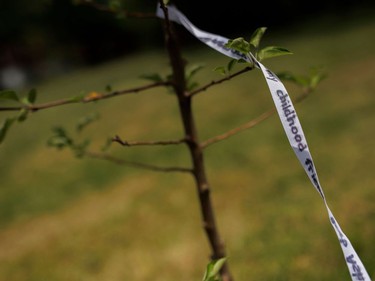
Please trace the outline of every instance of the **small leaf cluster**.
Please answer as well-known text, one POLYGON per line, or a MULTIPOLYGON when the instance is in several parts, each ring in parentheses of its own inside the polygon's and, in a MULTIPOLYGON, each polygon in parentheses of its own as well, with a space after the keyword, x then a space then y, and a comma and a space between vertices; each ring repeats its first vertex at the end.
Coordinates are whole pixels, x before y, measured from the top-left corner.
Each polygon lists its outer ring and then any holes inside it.
POLYGON ((321 69, 317 68, 311 68, 309 74, 305 75, 296 75, 290 72, 282 72, 277 74, 277 75, 280 79, 292 82, 301 87, 310 89, 311 90, 315 89, 320 82, 327 77, 326 76, 326 75, 321 69))
POLYGON ((224 265, 226 261, 226 258, 222 258, 217 260, 212 261, 207 265, 205 273, 203 279, 203 281, 219 281, 220 279, 219 273, 221 269, 224 265))
MULTIPOLYGON (((140 75, 139 78, 151 81, 155 83, 162 83, 166 81, 172 81, 172 74, 169 74, 164 77, 159 73, 145 73, 140 75)), ((169 92, 172 93, 174 92, 169 88, 169 92)))
POLYGON ((54 135, 50 137, 47 142, 47 146, 54 147, 60 150, 67 148, 70 148, 74 153, 76 157, 81 157, 85 155, 86 150, 90 143, 90 140, 87 139, 82 142, 77 142, 71 137, 70 137, 65 128, 64 128, 60 126, 57 126, 52 129, 54 135))
POLYGON ((4 90, 0 91, 0 99, 4 100, 13 101, 20 103, 26 106, 29 106, 35 103, 37 97, 37 93, 36 89, 31 89, 24 97, 20 98, 14 90, 4 90))
MULTIPOLYGON (((55 148, 61 150, 66 148, 70 149, 74 153, 76 157, 82 157, 86 154, 87 149, 91 142, 88 138, 82 141, 79 141, 73 138, 64 127, 60 126, 55 126, 57 127, 52 128, 53 135, 47 140, 47 145, 55 148)), ((91 124, 95 121, 99 119, 99 114, 94 113, 80 118, 76 123, 75 130, 77 133, 81 133, 87 126, 91 124)))
POLYGON ((247 56, 253 55, 259 61, 277 56, 281 56, 285 55, 292 54, 290 51, 285 48, 276 46, 268 46, 263 48, 259 48, 261 40, 267 28, 265 27, 260 27, 254 31, 251 37, 248 41, 241 37, 234 39, 229 40, 225 46, 232 49, 237 51, 247 56))
POLYGON ((17 121, 22 122, 26 120, 30 111, 30 107, 34 104, 37 98, 37 92, 35 89, 31 89, 24 97, 20 98, 15 91, 11 90, 6 90, 0 91, 0 100, 10 101, 11 102, 15 102, 22 105, 16 116, 6 118, 0 125, 0 144, 4 141, 7 133, 12 125, 17 121))
MULTIPOLYGON (((199 87, 199 83, 193 79, 195 78, 197 73, 205 67, 205 65, 201 64, 194 64, 192 65, 187 67, 185 73, 186 88, 189 92, 199 87)), ((140 75, 140 79, 144 79, 157 83, 161 83, 167 81, 173 81, 173 78, 171 74, 169 74, 164 77, 161 74, 157 73, 147 73, 149 74, 144 74, 140 75)))
POLYGON ((77 123, 76 126, 76 131, 79 132, 80 132, 89 125, 95 121, 97 121, 100 117, 98 113, 94 113, 80 118, 77 123))
POLYGON ((194 64, 187 68, 185 72, 186 87, 188 91, 191 91, 199 87, 199 83, 198 82, 193 80, 197 73, 204 68, 204 65, 200 64, 194 64))
POLYGON ((226 66, 220 66, 215 68, 214 71, 222 75, 226 76, 230 75, 230 74, 234 67, 237 63, 243 63, 246 61, 242 60, 231 59, 226 66))

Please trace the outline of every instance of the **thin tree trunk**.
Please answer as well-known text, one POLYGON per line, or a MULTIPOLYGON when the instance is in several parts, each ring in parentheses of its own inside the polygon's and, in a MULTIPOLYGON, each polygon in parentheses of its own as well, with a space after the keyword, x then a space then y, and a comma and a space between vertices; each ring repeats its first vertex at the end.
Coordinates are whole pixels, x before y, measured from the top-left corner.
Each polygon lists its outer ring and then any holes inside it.
MULTIPOLYGON (((185 134, 186 142, 191 156, 193 167, 193 173, 195 180, 200 204, 201 214, 203 222, 203 226, 211 248, 212 254, 211 259, 218 259, 226 256, 225 248, 219 233, 216 223, 215 215, 210 194, 210 187, 207 179, 204 162, 203 150, 200 145, 195 122, 192 109, 192 95, 188 95, 186 92, 185 69, 185 63, 183 59, 174 33, 173 32, 171 24, 168 19, 168 12, 161 0, 160 3, 165 13, 165 40, 173 72, 173 87, 178 99, 178 103, 185 134)), ((221 276, 224 281, 234 281, 226 263, 221 270, 221 276)))

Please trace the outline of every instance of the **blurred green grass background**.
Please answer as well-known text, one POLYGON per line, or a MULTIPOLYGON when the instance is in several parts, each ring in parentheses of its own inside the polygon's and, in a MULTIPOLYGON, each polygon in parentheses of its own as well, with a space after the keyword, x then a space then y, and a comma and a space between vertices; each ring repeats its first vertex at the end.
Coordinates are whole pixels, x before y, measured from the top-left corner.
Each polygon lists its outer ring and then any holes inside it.
MULTIPOLYGON (((162 89, 155 89, 141 94, 124 96, 91 104, 66 106, 35 113, 24 123, 15 125, 0 148, 0 280, 8 281, 113 280, 200 280, 210 253, 202 230, 194 184, 189 175, 161 174, 119 166, 99 160, 77 159, 68 151, 58 151, 45 146, 53 125, 63 125, 72 132, 80 117, 99 112, 101 118, 77 136, 82 139, 89 137, 94 140, 89 149, 99 150, 107 138, 117 134, 128 140, 155 140, 177 139, 183 135, 174 96, 162 89)), ((288 144, 277 115, 258 126, 207 149, 206 159, 219 226, 225 240, 232 272, 238 280, 350 280, 341 250, 328 220, 323 203, 309 182, 288 144)), ((296 106, 330 207, 369 271, 370 276, 375 276, 375 264, 373 238, 375 234, 375 176, 374 124, 375 118, 375 22, 369 19, 335 28, 322 27, 318 33, 316 27, 293 30, 288 36, 268 33, 268 42, 286 47, 294 52, 293 56, 266 61, 266 65, 274 71, 290 70, 297 73, 306 72, 310 66, 322 66, 328 75, 311 97, 296 106)), ((200 135, 203 140, 250 120, 273 106, 264 79, 259 71, 253 71, 196 96, 194 103, 200 135)), ((92 68, 80 70, 37 85, 41 102, 93 91, 103 91, 108 83, 116 90, 141 85, 139 74, 153 72, 168 74, 168 61, 163 51, 144 53, 92 68)), ((190 166, 185 147, 142 147, 126 148, 112 145, 110 153, 127 160, 169 165, 190 166)), ((203 47, 183 51, 190 64, 203 62, 206 66, 197 79, 202 83, 221 77, 211 70, 229 60, 203 47)), ((298 88, 286 83, 291 96, 296 96, 300 93, 298 88)), ((1 118, 10 115, 1 112, 1 118)))

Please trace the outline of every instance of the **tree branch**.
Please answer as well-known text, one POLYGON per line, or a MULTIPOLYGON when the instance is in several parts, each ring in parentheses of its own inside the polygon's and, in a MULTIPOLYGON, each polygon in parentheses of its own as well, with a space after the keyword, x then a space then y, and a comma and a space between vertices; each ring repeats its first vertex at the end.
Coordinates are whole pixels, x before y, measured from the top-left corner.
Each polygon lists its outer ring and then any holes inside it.
POLYGON ((60 106, 68 104, 81 103, 87 103, 115 97, 118 96, 128 94, 132 94, 136 93, 161 86, 167 86, 172 84, 168 81, 163 81, 161 82, 157 82, 138 87, 123 90, 115 91, 105 94, 98 93, 94 92, 90 93, 83 98, 70 98, 53 101, 39 104, 31 105, 25 105, 9 107, 0 107, 0 111, 17 111, 23 109, 25 109, 33 112, 54 107, 60 106))
POLYGON ((84 156, 91 158, 99 159, 109 161, 111 162, 119 165, 130 166, 137 168, 148 170, 156 172, 166 172, 164 173, 171 172, 192 173, 192 169, 180 167, 162 167, 154 165, 137 162, 129 161, 124 160, 107 154, 101 153, 90 152, 86 152, 85 151, 84 156))
POLYGON ((211 138, 201 143, 201 146, 203 149, 213 144, 227 139, 237 134, 253 127, 265 120, 271 116, 276 112, 276 109, 270 109, 252 120, 240 126, 230 130, 224 133, 211 138))
MULTIPOLYGON (((201 146, 203 149, 211 145, 216 143, 227 139, 235 135, 240 133, 257 125, 270 117, 275 113, 277 109, 273 108, 263 113, 257 117, 246 123, 240 126, 230 130, 224 133, 211 138, 201 143, 201 146)), ((313 89, 307 88, 302 94, 295 99, 294 99, 293 103, 296 104, 301 102, 307 98, 307 96, 311 93, 313 89)))
POLYGON ((116 135, 112 140, 114 142, 116 142, 122 145, 123 146, 133 146, 158 145, 176 145, 187 142, 186 138, 181 139, 177 140, 159 141, 126 141, 122 140, 119 136, 116 135))
POLYGON ((167 86, 171 85, 171 81, 159 81, 161 82, 157 82, 151 83, 146 85, 133 88, 116 91, 111 92, 111 93, 104 94, 100 94, 96 96, 90 97, 90 94, 81 101, 85 103, 99 100, 111 98, 117 96, 128 94, 136 93, 140 92, 154 88, 161 86, 167 86))
POLYGON ((193 96, 201 92, 205 91, 209 88, 216 85, 220 84, 233 78, 249 71, 253 69, 253 68, 249 66, 245 67, 245 68, 230 75, 220 79, 211 81, 211 82, 193 91, 192 91, 187 95, 192 96, 193 96))

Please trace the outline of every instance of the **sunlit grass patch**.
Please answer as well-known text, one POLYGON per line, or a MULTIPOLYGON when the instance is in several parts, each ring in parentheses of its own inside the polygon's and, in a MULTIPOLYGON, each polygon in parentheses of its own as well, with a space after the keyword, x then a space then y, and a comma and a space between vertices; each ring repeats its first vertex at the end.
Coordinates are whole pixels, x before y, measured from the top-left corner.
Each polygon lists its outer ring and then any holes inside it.
MULTIPOLYGON (((171 174, 157 174, 90 159, 77 159, 68 151, 56 151, 45 146, 53 125, 62 125, 82 139, 89 137, 94 139, 91 149, 99 150, 108 138, 116 134, 128 140, 164 140, 182 138, 182 129, 174 96, 161 88, 146 93, 124 96, 92 104, 68 106, 35 113, 25 123, 13 128, 0 150, 0 181, 0 278, 8 281, 25 280, 198 280, 202 275, 210 253, 202 230, 193 179, 189 175, 171 174), (98 112, 101 117, 81 133, 75 133, 76 122, 83 116, 98 112)), ((254 128, 206 149, 206 162, 220 229, 225 239, 233 272, 237 279, 288 280, 342 280, 349 278, 344 260, 319 196, 309 182, 289 146, 276 115, 254 128)), ((351 239, 372 276, 374 271, 374 248, 371 244, 375 231, 373 216, 375 155, 373 147, 375 111, 374 85, 374 25, 365 25, 358 29, 332 33, 284 37, 285 43, 296 55, 269 62, 271 69, 278 70, 308 71, 308 65, 325 64, 328 77, 308 100, 296 106, 330 206, 345 232, 351 239), (364 46, 355 56, 350 54, 359 46, 364 46)), ((194 101, 200 136, 204 140, 250 120, 273 105, 263 78, 259 72, 253 71, 201 94, 194 101)), ((97 68, 81 70, 42 84, 38 87, 41 99, 45 101, 92 91, 104 91, 107 83, 116 89, 136 86, 145 83, 137 75, 150 69, 168 74, 168 62, 161 51, 123 59, 97 68)), ((122 147, 114 143, 109 152, 125 159, 164 165, 191 166, 184 145, 173 147, 122 147)), ((187 50, 185 55, 191 63, 204 61, 207 67, 197 76, 200 83, 219 78, 212 70, 228 60, 206 49, 187 50)), ((297 89, 287 84, 293 97, 299 94, 297 89)))

